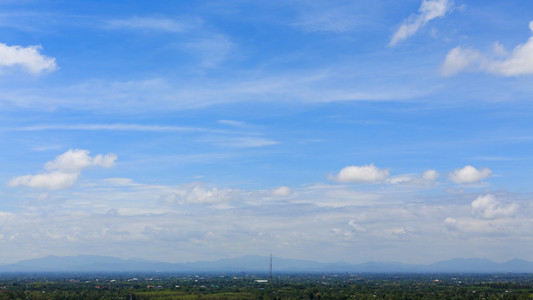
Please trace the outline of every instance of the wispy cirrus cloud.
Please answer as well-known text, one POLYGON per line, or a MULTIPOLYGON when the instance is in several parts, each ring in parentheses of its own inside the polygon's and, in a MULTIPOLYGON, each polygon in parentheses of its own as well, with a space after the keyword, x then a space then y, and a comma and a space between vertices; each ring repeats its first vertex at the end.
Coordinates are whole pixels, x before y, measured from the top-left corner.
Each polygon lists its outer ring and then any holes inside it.
POLYGON ((105 27, 109 29, 124 30, 151 30, 174 33, 179 33, 187 31, 202 24, 200 19, 179 20, 162 17, 130 17, 132 18, 117 19, 113 19, 105 21, 105 27))
POLYGON ((328 32, 341 33, 353 30, 360 26, 368 21, 360 11, 361 10, 356 3, 350 2, 343 4, 335 3, 321 2, 310 1, 306 3, 300 9, 300 15, 292 25, 306 31, 313 32, 328 32))
POLYGON ((175 131, 180 132, 203 131, 213 131, 208 129, 196 127, 176 126, 154 125, 130 124, 44 124, 42 125, 25 126, 13 128, 8 128, 8 130, 21 131, 35 131, 58 130, 102 131, 137 131, 144 132, 142 131, 151 132, 170 132, 175 131))
POLYGON ((401 25, 394 34, 390 41, 389 46, 394 46, 400 42, 407 39, 413 35, 421 28, 433 19, 445 16, 447 13, 451 11, 453 4, 453 0, 423 0, 419 9, 419 13, 415 15, 412 15, 407 19, 401 25))
POLYGON ((278 141, 266 138, 253 136, 228 136, 224 137, 218 136, 216 137, 207 137, 199 139, 199 141, 204 142, 210 143, 225 147, 244 148, 255 148, 260 147, 271 146, 281 143, 278 141))
POLYGON ((338 82, 351 82, 345 73, 328 70, 315 70, 303 74, 299 72, 294 73, 290 72, 277 75, 267 75, 251 78, 241 78, 237 80, 215 79, 204 79, 200 78, 188 80, 167 78, 153 78, 142 80, 118 81, 91 80, 68 86, 50 86, 45 88, 33 87, 11 89, 0 88, 0 104, 37 110, 54 110, 65 108, 81 111, 111 111, 120 114, 142 111, 180 110, 205 107, 217 104, 258 101, 263 102, 323 103, 351 101, 401 101, 418 98, 431 92, 426 89, 418 89, 413 86, 393 85, 385 91, 376 83, 354 86, 352 84, 338 85, 338 82))
POLYGON ((199 38, 188 42, 184 44, 185 49, 187 49, 195 55, 199 56, 200 60, 200 67, 215 67, 229 57, 230 54, 236 49, 236 45, 227 37, 220 34, 219 34, 205 38, 199 38))
POLYGON ((231 120, 218 120, 218 123, 225 125, 226 125, 239 128, 245 128, 250 126, 250 125, 246 123, 241 121, 231 120))

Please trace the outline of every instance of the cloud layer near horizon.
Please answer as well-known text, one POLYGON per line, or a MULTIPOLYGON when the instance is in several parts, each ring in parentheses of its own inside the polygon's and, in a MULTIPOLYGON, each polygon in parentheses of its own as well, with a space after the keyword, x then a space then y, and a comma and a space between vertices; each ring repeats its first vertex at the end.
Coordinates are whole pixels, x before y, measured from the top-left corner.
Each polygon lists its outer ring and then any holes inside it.
MULTIPOLYGON (((56 190, 40 194, 26 204, 29 209, 21 212, 0 212, 0 224, 4 230, 0 236, 0 245, 5 249, 25 254, 32 252, 34 256, 43 256, 52 249, 63 248, 55 255, 69 255, 73 253, 101 253, 96 248, 110 243, 123 246, 113 250, 114 256, 155 258, 166 261, 183 261, 209 257, 234 256, 255 253, 263 254, 273 252, 280 256, 312 259, 319 253, 331 253, 322 257, 332 262, 338 255, 345 256, 357 247, 358 259, 352 262, 364 262, 374 257, 376 245, 384 247, 379 255, 394 255, 397 260, 410 261, 406 252, 384 246, 399 242, 407 248, 416 247, 430 253, 439 249, 443 243, 457 240, 458 235, 464 241, 481 236, 486 240, 471 249, 472 253, 481 253, 485 246, 505 234, 509 239, 520 241, 530 225, 529 214, 533 207, 527 202, 505 193, 476 195, 475 191, 454 196, 458 201, 450 202, 447 195, 434 194, 431 202, 420 201, 424 196, 417 191, 427 191, 427 186, 412 190, 404 190, 401 185, 386 185, 363 192, 345 185, 310 185, 249 190, 210 186, 200 182, 177 185, 154 185, 139 183, 127 178, 92 179, 71 194, 56 190), (187 250, 178 259, 165 249, 177 247, 187 250), (40 243, 39 250, 31 250, 36 242, 40 243), (314 244, 312 251, 300 252, 314 244), (141 246, 148 241, 152 246, 148 248, 141 246), (58 200, 69 194, 68 201, 58 200), (81 252, 74 250, 81 246, 85 249, 81 252), (125 245, 137 245, 133 250, 125 245), (213 255, 212 248, 217 249, 217 255, 213 255), (25 243, 25 249, 16 248, 25 243)), ((45 164, 47 169, 58 169, 78 172, 92 166, 110 167, 114 159, 110 156, 90 156, 82 150, 72 150, 45 164)), ((436 171, 431 170, 423 173, 419 178, 430 180, 436 179, 436 171)), ((432 263, 432 255, 421 255, 418 259, 432 263)), ((431 190, 443 189, 437 185, 431 185, 431 190)), ((459 250, 452 250, 451 255, 460 255, 459 250)))

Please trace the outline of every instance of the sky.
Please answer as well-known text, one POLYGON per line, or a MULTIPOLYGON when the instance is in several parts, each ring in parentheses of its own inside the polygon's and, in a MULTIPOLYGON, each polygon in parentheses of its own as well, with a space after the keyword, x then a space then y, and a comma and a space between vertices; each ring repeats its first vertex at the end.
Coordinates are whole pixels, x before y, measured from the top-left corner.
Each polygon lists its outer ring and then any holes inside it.
POLYGON ((533 261, 533 193, 533 3, 526 1, 411 0, 355 1, 270 0, 266 1, 5 1, 0 1, 0 247, 0 264, 47 256, 97 255, 181 262, 259 255, 333 262, 394 261, 408 263, 429 263, 452 258, 486 258, 499 262, 517 258, 533 261))

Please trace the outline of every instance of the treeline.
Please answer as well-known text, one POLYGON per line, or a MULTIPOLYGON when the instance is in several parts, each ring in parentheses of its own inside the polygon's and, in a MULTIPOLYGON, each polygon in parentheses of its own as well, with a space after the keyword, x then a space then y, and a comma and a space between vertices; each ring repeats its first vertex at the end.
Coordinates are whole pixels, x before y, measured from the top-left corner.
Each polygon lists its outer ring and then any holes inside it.
POLYGON ((314 299, 529 299, 533 298, 533 274, 411 274, 288 274, 276 276, 272 282, 264 283, 257 279, 265 279, 265 274, 242 274, 235 274, 73 274, 13 274, 0 276, 0 299, 133 299, 137 300, 150 299, 314 299))

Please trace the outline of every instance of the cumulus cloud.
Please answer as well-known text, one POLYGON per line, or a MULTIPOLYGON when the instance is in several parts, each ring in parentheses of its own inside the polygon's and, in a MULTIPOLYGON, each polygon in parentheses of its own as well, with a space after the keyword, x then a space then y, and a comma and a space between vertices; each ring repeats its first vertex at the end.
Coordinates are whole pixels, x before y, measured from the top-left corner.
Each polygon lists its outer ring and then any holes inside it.
MULTIPOLYGON (((504 76, 512 76, 533 74, 533 34, 526 43, 516 46, 510 54, 509 54, 501 44, 496 43, 494 47, 493 55, 483 54, 474 49, 461 47, 456 47, 449 51, 441 68, 441 72, 443 76, 450 76, 463 71, 481 71, 504 76)), ((533 33, 533 20, 529 24, 530 29, 533 33)))
POLYGON ((436 18, 442 17, 452 9, 452 4, 453 4, 451 0, 423 0, 419 9, 419 13, 415 15, 411 15, 408 19, 407 18, 394 34, 390 41, 389 46, 394 46, 398 43, 408 38, 416 33, 419 29, 425 25, 430 21, 436 18))
POLYGON ((44 189, 55 190, 68 188, 74 185, 83 170, 95 166, 106 168, 113 167, 117 156, 111 153, 105 155, 99 154, 91 158, 89 150, 77 149, 73 150, 71 149, 66 152, 58 156, 52 161, 47 162, 44 167, 48 172, 34 175, 26 175, 13 178, 6 184, 11 187, 22 186, 44 189))
POLYGON ((433 170, 426 170, 422 175, 422 179, 425 180, 429 181, 433 181, 437 179, 439 175, 437 171, 433 170))
POLYGON ((71 187, 77 180, 79 176, 79 173, 65 173, 56 171, 48 173, 32 175, 27 175, 16 177, 12 179, 8 182, 8 186, 14 187, 17 186, 26 186, 34 188, 54 190, 63 189, 71 187))
POLYGON ((25 47, 21 46, 9 46, 3 43, 0 43, 0 67, 11 67, 18 66, 30 73, 35 74, 39 74, 46 71, 53 71, 57 69, 55 58, 48 57, 41 54, 40 51, 42 47, 38 45, 25 47))
POLYGON ((90 152, 88 150, 76 149, 75 150, 69 149, 68 151, 60 155, 54 160, 46 163, 45 170, 57 170, 63 172, 78 173, 87 168, 91 166, 99 166, 105 168, 109 168, 113 166, 117 156, 111 153, 105 155, 99 154, 94 157, 89 156, 90 152))
POLYGON ((348 166, 340 170, 338 174, 329 176, 329 179, 334 181, 346 183, 354 183, 358 182, 377 183, 400 184, 420 186, 430 185, 434 184, 439 175, 437 171, 430 169, 419 175, 417 174, 403 174, 390 177, 389 169, 381 169, 371 164, 367 165, 359 166, 348 166))
POLYGON ((362 182, 369 182, 369 183, 382 181, 389 177, 389 169, 381 169, 371 164, 368 165, 358 166, 348 166, 341 169, 339 173, 335 175, 330 176, 330 179, 339 182, 349 183, 362 182))
POLYGON ((463 168, 459 169, 455 169, 453 172, 449 174, 449 178, 455 183, 460 184, 464 184, 475 183, 480 181, 491 176, 492 172, 490 169, 486 168, 477 169, 470 165, 468 165, 463 168))
POLYGON ((281 186, 272 190, 272 194, 275 196, 282 197, 286 197, 290 195, 291 191, 291 190, 289 187, 285 186, 281 186))
POLYGON ((474 200, 471 204, 472 212, 475 215, 485 219, 492 219, 502 217, 506 217, 514 215, 517 209, 517 204, 511 204, 507 206, 503 206, 496 198, 494 195, 489 194, 484 196, 480 196, 474 200))

